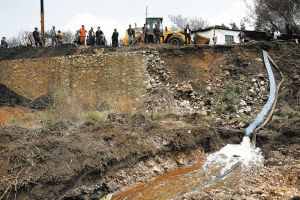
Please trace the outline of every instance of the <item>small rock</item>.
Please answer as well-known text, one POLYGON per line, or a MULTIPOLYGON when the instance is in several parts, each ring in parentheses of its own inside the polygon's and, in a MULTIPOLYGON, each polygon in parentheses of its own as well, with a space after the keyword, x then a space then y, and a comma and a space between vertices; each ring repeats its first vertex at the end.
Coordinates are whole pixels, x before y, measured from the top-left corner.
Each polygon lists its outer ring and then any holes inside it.
POLYGON ((254 77, 251 81, 253 83, 255 83, 257 81, 254 77))
POLYGON ((240 105, 245 106, 248 104, 243 100, 241 100, 240 103, 240 105))
POLYGON ((230 125, 232 125, 238 122, 238 119, 236 118, 231 119, 228 123, 230 125))
POLYGON ((244 111, 246 114, 250 114, 252 110, 250 106, 246 106, 244 110, 244 111))
POLYGON ((168 141, 164 140, 163 143, 164 146, 166 146, 170 145, 170 141, 168 141))
POLYGON ((207 116, 208 115, 207 111, 203 110, 202 110, 198 113, 202 116, 207 116))
POLYGON ((240 113, 244 113, 245 110, 244 109, 240 109, 238 112, 240 113))
POLYGON ((242 128, 246 127, 246 124, 242 122, 240 122, 238 126, 242 128))

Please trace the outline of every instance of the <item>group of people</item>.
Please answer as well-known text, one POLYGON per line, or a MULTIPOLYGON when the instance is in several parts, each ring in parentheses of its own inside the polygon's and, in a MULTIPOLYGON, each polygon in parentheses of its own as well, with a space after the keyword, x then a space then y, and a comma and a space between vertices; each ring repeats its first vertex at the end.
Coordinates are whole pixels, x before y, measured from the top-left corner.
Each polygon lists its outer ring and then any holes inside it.
MULTIPOLYGON (((97 45, 98 46, 107 45, 107 42, 104 33, 98 25, 96 33, 92 26, 88 32, 83 24, 82 27, 77 31, 75 35, 75 39, 74 43, 81 45, 93 46, 97 45)), ((153 42, 154 43, 160 43, 162 38, 164 37, 156 23, 153 32, 154 37, 150 38, 147 26, 144 23, 144 27, 142 29, 142 35, 138 39, 145 43, 153 42)), ((27 46, 34 46, 39 47, 43 46, 43 42, 39 33, 37 26, 32 33, 28 35, 25 39, 27 46)), ((63 34, 59 29, 57 32, 55 26, 53 26, 49 33, 49 38, 50 36, 52 46, 59 46, 63 45, 63 34)), ((129 46, 135 44, 135 29, 129 25, 127 32, 129 42, 129 46)), ((282 35, 278 29, 272 33, 270 29, 267 32, 267 36, 269 40, 275 40, 280 39, 282 35)), ((191 30, 188 24, 187 24, 183 31, 185 38, 185 44, 191 44, 191 30)), ((119 47, 119 34, 116 28, 112 35, 112 47, 119 47)), ((286 33, 287 31, 288 40, 292 39, 293 29, 291 22, 289 21, 286 26, 286 33)), ((241 30, 237 37, 239 38, 240 43, 245 43, 245 33, 241 30)), ((8 44, 5 37, 2 37, 0 48, 8 48, 8 44)))
POLYGON ((85 44, 93 46, 96 44, 97 45, 105 45, 105 37, 103 32, 98 25, 96 33, 94 31, 92 26, 91 29, 89 31, 86 30, 84 25, 82 25, 81 29, 80 29, 76 32, 74 44, 75 43, 79 45, 85 45, 85 44), (88 31, 88 35, 87 34, 88 31))
MULTIPOLYGON (((274 40, 281 39, 282 35, 282 34, 279 30, 278 28, 272 33, 270 29, 267 32, 267 36, 269 40, 274 40)), ((291 40, 292 38, 293 33, 293 29, 292 25, 290 21, 289 20, 286 26, 287 40, 291 40)))
MULTIPOLYGON (((97 28, 97 31, 95 32, 93 27, 91 27, 89 31, 86 30, 84 25, 82 25, 81 29, 80 29, 76 32, 74 44, 75 43, 79 45, 84 45, 93 46, 97 45, 98 46, 107 45, 107 42, 104 34, 99 25, 97 28)), ((117 29, 114 29, 114 31, 112 35, 112 45, 113 47, 117 47, 119 46, 118 41, 119 34, 117 31, 117 29)))
POLYGON ((52 46, 62 46, 63 44, 63 35, 61 31, 59 29, 56 33, 56 30, 55 26, 52 26, 52 29, 50 31, 51 42, 52 46))
MULTIPOLYGON (((40 32, 39 32, 37 27, 35 27, 34 32, 33 30, 32 34, 28 34, 25 39, 26 44, 27 46, 31 46, 42 47, 43 46, 43 42, 40 35, 40 32)), ((52 46, 61 46, 63 43, 63 35, 60 30, 56 32, 55 26, 53 26, 49 34, 51 41, 52 46)))

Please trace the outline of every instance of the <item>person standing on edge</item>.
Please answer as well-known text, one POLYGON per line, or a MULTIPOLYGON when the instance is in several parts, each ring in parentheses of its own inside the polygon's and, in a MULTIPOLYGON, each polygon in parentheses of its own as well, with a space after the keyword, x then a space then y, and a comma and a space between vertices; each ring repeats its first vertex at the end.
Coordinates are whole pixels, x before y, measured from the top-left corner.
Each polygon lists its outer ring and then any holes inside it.
POLYGON ((94 46, 95 44, 95 31, 94 33, 93 28, 92 26, 88 33, 89 37, 89 42, 91 46, 94 46))
POLYGON ((50 31, 50 35, 52 42, 52 46, 57 46, 57 36, 55 28, 55 27, 54 25, 50 31))
POLYGON ((154 28, 153 32, 155 36, 155 41, 156 43, 160 43, 160 31, 157 24, 155 24, 155 28, 154 28))
POLYGON ((291 40, 292 39, 293 29, 292 25, 290 21, 288 21, 288 24, 286 26, 286 30, 288 38, 288 40, 291 40))
POLYGON ((129 45, 132 45, 134 42, 134 37, 135 33, 134 29, 131 28, 131 25, 129 25, 129 29, 127 30, 128 34, 129 41, 129 45))
POLYGON ((63 36, 61 32, 62 31, 58 31, 58 32, 57 36, 58 46, 62 46, 63 44, 63 36))
POLYGON ((86 32, 85 27, 83 24, 82 27, 79 31, 80 35, 80 41, 81 45, 84 45, 85 43, 87 30, 86 32))
POLYGON ((276 31, 274 33, 274 39, 277 40, 280 36, 281 38, 281 34, 277 28, 276 31))
POLYGON ((77 30, 75 36, 75 38, 74 43, 78 45, 80 45, 80 32, 81 31, 77 30))
POLYGON ((26 38, 25 39, 27 47, 28 46, 32 47, 33 46, 32 35, 33 34, 28 34, 26 38))
POLYGON ((8 48, 8 43, 6 41, 6 37, 2 37, 1 44, 0 48, 1 47, 2 48, 8 48))
POLYGON ((98 46, 102 45, 102 41, 101 40, 103 32, 101 30, 99 26, 97 27, 96 36, 96 43, 98 46))
POLYGON ((188 44, 190 44, 191 36, 191 30, 188 24, 187 24, 185 29, 184 30, 185 39, 185 43, 186 45, 188 40, 188 44))
POLYGON ((35 42, 35 46, 38 47, 38 46, 42 47, 42 43, 40 37, 40 32, 39 34, 38 29, 36 26, 35 31, 33 31, 33 35, 32 33, 35 42))
POLYGON ((119 32, 118 34, 117 29, 114 29, 114 31, 112 37, 112 47, 118 47, 119 45, 118 44, 118 40, 119 32))
POLYGON ((144 38, 143 39, 145 44, 148 43, 149 40, 148 35, 148 30, 146 24, 144 24, 143 28, 143 32, 144 38))
POLYGON ((238 35, 239 41, 240 43, 244 43, 245 38, 245 34, 241 29, 240 32, 238 35))

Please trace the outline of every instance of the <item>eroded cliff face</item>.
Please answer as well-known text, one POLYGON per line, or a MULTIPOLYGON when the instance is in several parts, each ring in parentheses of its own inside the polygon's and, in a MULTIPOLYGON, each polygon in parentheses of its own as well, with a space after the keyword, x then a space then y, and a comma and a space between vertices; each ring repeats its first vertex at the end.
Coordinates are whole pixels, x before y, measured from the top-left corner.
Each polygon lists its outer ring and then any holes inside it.
POLYGON ((92 55, 79 55, 63 57, 38 58, 30 59, 24 59, 4 61, 0 61, 1 70, 0 81, 5 86, 19 95, 27 99, 32 101, 47 94, 53 95, 58 92, 64 92, 66 96, 76 95, 80 103, 85 104, 90 104, 90 109, 96 109, 97 104, 97 100, 101 99, 107 103, 115 101, 119 102, 124 101, 129 104, 139 106, 145 100, 146 92, 145 86, 146 86, 145 80, 147 80, 146 69, 146 61, 141 53, 123 53, 104 54, 92 55))

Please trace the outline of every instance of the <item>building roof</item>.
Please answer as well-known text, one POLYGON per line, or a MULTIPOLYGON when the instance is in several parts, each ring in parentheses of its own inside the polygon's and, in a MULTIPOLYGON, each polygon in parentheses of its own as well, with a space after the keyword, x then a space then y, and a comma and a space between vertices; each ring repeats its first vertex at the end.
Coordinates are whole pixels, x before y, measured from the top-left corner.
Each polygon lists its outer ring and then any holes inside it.
MULTIPOLYGON (((204 32, 214 29, 224 30, 233 31, 239 31, 237 32, 241 31, 240 29, 231 29, 227 27, 219 26, 212 26, 214 27, 210 27, 203 29, 193 30, 192 33, 204 32)), ((262 33, 264 32, 258 31, 242 30, 244 33, 245 32, 251 32, 262 33)))

